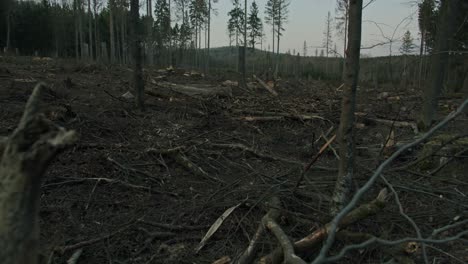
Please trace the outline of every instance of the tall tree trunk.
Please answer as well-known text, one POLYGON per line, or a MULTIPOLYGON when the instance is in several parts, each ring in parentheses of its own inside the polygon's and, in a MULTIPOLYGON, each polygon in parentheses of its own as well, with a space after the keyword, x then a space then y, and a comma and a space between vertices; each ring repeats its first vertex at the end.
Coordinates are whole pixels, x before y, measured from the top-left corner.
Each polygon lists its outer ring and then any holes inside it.
POLYGON ((110 37, 109 35, 110 41, 110 61, 111 63, 115 63, 116 61, 116 53, 115 34, 115 27, 114 25, 115 15, 114 0, 109 0, 109 29, 110 37))
POLYGON ((151 0, 147 0, 147 26, 146 24, 147 30, 146 50, 147 58, 147 64, 152 65, 154 64, 153 42, 153 25, 152 6, 152 2, 151 0))
POLYGON ((93 58, 93 43, 92 38, 93 32, 92 33, 93 24, 92 26, 93 19, 93 15, 91 11, 91 0, 88 0, 88 25, 89 43, 89 56, 92 60, 93 58))
POLYGON ((207 28, 208 32, 207 49, 206 67, 206 73, 209 73, 210 61, 210 50, 211 32, 211 1, 213 0, 208 0, 208 24, 207 28))
POLYGON ((423 130, 428 129, 431 125, 436 116, 438 104, 438 98, 443 88, 444 78, 448 64, 449 54, 448 52, 452 45, 454 35, 457 29, 456 22, 457 13, 460 8, 458 8, 461 4, 460 0, 444 0, 441 7, 442 12, 437 32, 435 49, 431 59, 431 74, 430 72, 431 79, 424 92, 423 99, 423 107, 420 121, 418 125, 423 130))
POLYGON ((78 1, 80 0, 75 0, 73 1, 74 15, 74 19, 75 37, 75 46, 74 44, 75 50, 75 56, 76 60, 79 60, 80 58, 80 54, 79 47, 80 49, 79 39, 79 35, 78 16, 78 1))
POLYGON ((171 0, 168 1, 169 13, 169 60, 169 66, 173 66, 172 59, 173 61, 172 55, 173 57, 172 51, 173 53, 172 40, 172 29, 171 22, 172 24, 171 7, 171 0))
POLYGON ((348 0, 345 12, 345 19, 344 28, 345 32, 344 37, 343 56, 343 64, 342 77, 344 80, 345 74, 345 69, 344 64, 346 63, 347 51, 347 37, 349 18, 349 0, 348 0))
POLYGON ((84 45, 84 41, 83 22, 83 0, 78 0, 78 19, 79 37, 80 49, 81 59, 85 59, 84 45))
POLYGON ((135 95, 136 105, 139 110, 144 111, 144 83, 142 73, 142 68, 141 47, 140 38, 138 34, 139 6, 139 0, 131 0, 130 13, 130 28, 131 38, 130 36, 131 44, 131 49, 133 60, 133 82, 135 95))
POLYGON ((338 131, 339 155, 340 156, 339 171, 333 196, 331 212, 334 216, 347 203, 351 193, 354 164, 354 123, 356 103, 356 91, 358 80, 361 38, 362 10, 362 0, 350 0, 349 10, 348 47, 348 57, 346 57, 344 82, 341 114, 340 119, 340 123, 338 131))
POLYGON ((280 54, 279 49, 281 30, 281 12, 282 8, 281 5, 281 1, 278 1, 278 7, 277 5, 278 11, 277 9, 278 14, 277 23, 277 33, 276 35, 277 39, 277 43, 276 50, 277 48, 276 61, 275 65, 274 78, 277 79, 278 77, 279 66, 280 58, 280 54))
POLYGON ((101 51, 101 47, 100 42, 98 28, 97 3, 98 0, 94 0, 93 4, 93 8, 95 16, 94 23, 94 34, 95 46, 96 60, 99 60, 101 51))
POLYGON ((125 64, 127 63, 128 54, 127 50, 126 35, 126 13, 124 8, 122 8, 121 13, 121 25, 120 23, 121 29, 121 36, 120 34, 121 40, 122 59, 122 63, 125 64))
POLYGON ((247 40, 247 0, 245 0, 244 3, 244 25, 243 29, 244 39, 243 48, 238 50, 242 53, 239 55, 243 58, 239 61, 240 65, 240 77, 239 84, 242 88, 246 89, 247 88, 246 79, 246 60, 247 40))
POLYGON ((423 77, 422 78, 423 72, 423 62, 424 50, 425 36, 425 32, 426 31, 422 30, 421 35, 420 47, 419 62, 419 71, 418 82, 418 86, 421 90, 423 77))
POLYGON ((10 16, 11 18, 10 12, 11 14, 10 8, 8 9, 6 13, 6 23, 7 27, 6 36, 6 51, 9 52, 11 44, 10 42, 11 28, 11 23, 10 16))

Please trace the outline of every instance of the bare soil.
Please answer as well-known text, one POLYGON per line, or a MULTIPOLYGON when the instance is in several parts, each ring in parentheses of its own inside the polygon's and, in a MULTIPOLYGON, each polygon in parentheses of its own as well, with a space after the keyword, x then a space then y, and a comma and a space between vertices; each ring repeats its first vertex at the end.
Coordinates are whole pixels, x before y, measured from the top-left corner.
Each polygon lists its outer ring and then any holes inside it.
MULTIPOLYGON (((277 86, 279 97, 274 97, 261 87, 253 91, 243 91, 233 86, 233 97, 196 98, 174 93, 146 97, 146 112, 137 112, 132 101, 120 96, 131 90, 131 70, 124 67, 74 63, 67 61, 34 61, 29 58, 0 58, 0 136, 8 136, 15 128, 31 90, 37 81, 45 81, 53 91, 45 100, 44 111, 49 118, 67 128, 76 130, 80 135, 79 143, 58 156, 47 172, 42 188, 40 217, 42 254, 46 263, 64 263, 80 247, 77 243, 86 242, 78 263, 208 263, 225 256, 233 258, 246 248, 265 212, 264 202, 274 195, 279 197, 283 207, 280 225, 293 241, 299 239, 330 221, 329 198, 332 194, 338 161, 330 147, 311 168, 300 188, 300 196, 292 192, 302 169, 326 141, 320 136, 330 131, 328 138, 333 136, 339 123, 341 92, 336 89, 341 83, 283 80, 277 86), (198 174, 182 166, 171 155, 148 153, 147 148, 168 149, 180 147, 184 156, 209 176, 198 174), (224 222, 218 231, 197 254, 195 249, 207 230, 225 210, 237 204, 241 204, 224 222), (315 115, 322 118, 304 120, 286 117, 280 120, 246 121, 242 117, 257 115, 263 111, 294 115, 315 115), (242 144, 260 153, 280 159, 262 157, 241 149, 220 147, 224 144, 242 144)), ((425 236, 429 236, 433 230, 468 217, 468 183, 466 166, 459 170, 467 156, 461 156, 434 175, 413 167, 384 174, 398 192, 405 211, 419 226, 425 236)), ((376 118, 414 122, 419 112, 421 100, 419 90, 385 85, 377 89, 371 85, 361 84, 358 93, 357 153, 355 187, 362 185, 374 168, 397 147, 383 148, 392 126, 371 121, 376 118)), ((367 233, 389 239, 396 239, 416 235, 409 224, 400 214, 393 198, 382 212, 352 226, 349 230, 367 233)), ((466 242, 452 242, 427 248, 431 258, 437 263, 459 263, 467 260, 466 242)), ((380 263, 389 257, 378 246, 347 254, 342 263, 380 263)), ((167 76, 169 82, 181 84, 209 84, 216 87, 229 77, 224 76, 201 78, 183 75, 184 71, 177 71, 167 76)), ((440 133, 454 135, 466 134, 467 116, 462 116, 440 133)), ((416 137, 411 127, 394 127, 394 138, 397 145, 416 137)), ((455 97, 447 97, 440 101, 440 113, 444 115, 454 109, 462 99, 455 97)), ((422 147, 418 147, 401 156, 391 168, 396 168, 416 159, 422 147)), ((277 246, 276 238, 266 235, 258 256, 266 254, 277 246)), ((153 80, 162 74, 155 69, 145 69, 146 87, 158 89, 153 80)), ((370 201, 385 185, 381 180, 362 202, 370 201)), ((422 261, 419 250, 412 258, 418 263, 422 261)), ((461 229, 455 229, 442 234, 449 237, 461 229)), ((345 242, 340 241, 333 250, 338 251, 345 242)))

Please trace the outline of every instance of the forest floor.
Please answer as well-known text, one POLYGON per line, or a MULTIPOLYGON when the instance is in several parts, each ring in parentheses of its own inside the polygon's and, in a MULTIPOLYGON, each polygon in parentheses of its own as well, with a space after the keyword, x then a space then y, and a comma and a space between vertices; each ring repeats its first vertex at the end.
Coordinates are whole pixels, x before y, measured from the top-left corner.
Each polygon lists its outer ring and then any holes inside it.
MULTIPOLYGON (((341 90, 340 83, 313 81, 282 80, 276 88, 279 96, 273 96, 260 86, 252 92, 232 87, 232 97, 193 97, 174 92, 146 96, 146 112, 137 111, 132 101, 120 96, 131 90, 131 70, 124 67, 109 67, 91 64, 76 64, 65 61, 0 58, 0 136, 7 136, 15 129, 28 96, 37 81, 44 81, 55 92, 45 98, 44 111, 51 120, 67 128, 76 130, 80 136, 79 142, 59 155, 47 171, 42 188, 40 216, 41 248, 45 263, 65 263, 78 248, 84 249, 77 263, 211 263, 225 256, 233 258, 244 251, 266 212, 264 204, 272 196, 279 197, 282 207, 279 224, 293 241, 300 239, 329 222, 330 197, 334 188, 337 171, 337 143, 333 143, 311 168, 295 193, 294 188, 304 166, 335 133, 339 123, 341 90), (209 228, 231 206, 233 211, 200 251, 194 251, 209 228)), ((398 158, 384 175, 397 191, 405 212, 418 224, 425 238, 435 229, 468 218, 468 182, 466 160, 467 115, 460 117, 437 134, 438 139, 412 149, 398 158), (422 153, 429 153, 421 163, 409 166, 422 153), (446 145, 441 151, 433 152, 432 144, 446 145), (452 139, 461 135, 466 138, 452 139)), ((421 102, 419 90, 410 88, 402 89, 387 84, 378 88, 362 84, 358 91, 356 136, 357 151, 355 187, 362 185, 381 161, 401 144, 410 141, 417 136, 412 125, 419 115, 421 102), (386 123, 381 119, 402 121, 386 123)), ((406 219, 400 215, 393 196, 382 211, 352 225, 347 229, 390 239, 416 236, 414 230, 406 219)), ((427 248, 431 263, 468 263, 466 242, 456 241, 427 248)), ((381 263, 392 258, 385 250, 373 245, 365 250, 354 251, 342 258, 342 263, 381 263)), ((228 77, 204 78, 177 71, 171 74, 164 73, 167 82, 196 86, 212 85, 216 90, 228 77)), ((456 108, 462 98, 454 94, 440 99, 441 117, 456 108)), ((279 245, 274 237, 268 234, 263 237, 258 256, 267 254, 279 245)), ((154 69, 145 69, 147 89, 158 90, 155 80, 163 73, 154 69)), ((361 202, 371 201, 386 184, 380 180, 361 202)), ((409 256, 417 263, 423 261, 419 250, 409 256)), ((468 225, 446 231, 442 236, 451 236, 468 225)), ((332 252, 336 252, 348 241, 338 241, 332 252)))

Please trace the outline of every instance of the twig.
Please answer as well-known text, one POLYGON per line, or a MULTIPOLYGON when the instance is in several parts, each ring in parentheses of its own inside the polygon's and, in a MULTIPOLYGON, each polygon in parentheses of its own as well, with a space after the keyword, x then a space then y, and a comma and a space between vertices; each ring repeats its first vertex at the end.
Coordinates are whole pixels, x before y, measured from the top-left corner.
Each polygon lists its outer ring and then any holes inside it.
POLYGON ((335 256, 327 258, 324 258, 322 263, 335 262, 339 260, 346 255, 347 251, 364 248, 372 244, 378 243, 384 246, 393 246, 409 242, 431 243, 436 244, 444 244, 453 241, 457 240, 468 234, 468 230, 466 230, 461 232, 454 236, 439 240, 433 239, 406 238, 394 241, 387 240, 374 237, 362 243, 348 246, 344 247, 340 252, 340 253, 335 256))
POLYGON ((464 153, 468 152, 468 149, 464 149, 464 150, 457 152, 456 154, 433 170, 429 172, 429 175, 433 175, 440 171, 442 169, 451 162, 457 158, 458 158, 464 154, 464 153))
POLYGON ((412 142, 405 145, 395 152, 385 161, 381 164, 370 178, 355 194, 351 200, 334 218, 331 223, 330 231, 327 239, 319 254, 313 262, 314 264, 323 263, 325 259, 327 254, 331 247, 334 241, 338 225, 343 218, 355 207, 362 196, 372 187, 375 182, 379 177, 383 170, 390 164, 402 153, 408 149, 413 147, 421 143, 433 135, 437 131, 445 126, 448 122, 452 120, 461 113, 468 104, 468 100, 467 98, 456 111, 450 114, 442 121, 420 137, 420 138, 412 142))
POLYGON ((62 254, 68 251, 73 250, 79 249, 99 242, 103 240, 108 239, 114 236, 119 233, 124 231, 131 227, 133 223, 133 221, 130 223, 125 225, 121 228, 111 233, 96 238, 83 241, 79 242, 75 244, 63 246, 55 248, 55 251, 60 252, 58 253, 62 254))
POLYGON ((138 222, 148 225, 156 227, 174 231, 194 231, 203 230, 207 228, 209 228, 209 226, 194 226, 178 225, 174 225, 162 223, 148 221, 143 219, 139 219, 138 222))
MULTIPOLYGON (((340 158, 336 150, 335 149, 332 145, 331 143, 328 147, 330 148, 337 159, 338 160, 340 160, 340 158)), ((324 142, 328 142, 328 140, 329 142, 328 135, 321 134, 322 138, 326 141, 324 142)))
POLYGON ((227 144, 226 144, 209 143, 210 146, 224 148, 233 149, 237 149, 248 152, 258 157, 270 160, 279 161, 283 162, 302 166, 302 163, 298 161, 292 160, 285 158, 277 156, 267 154, 256 150, 239 143, 227 144))
POLYGON ((336 134, 331 138, 323 145, 319 151, 305 167, 300 177, 296 183, 294 190, 295 191, 298 187, 302 181, 305 176, 305 175, 307 172, 311 167, 318 159, 324 152, 327 148, 336 138, 336 134))
MULTIPOLYGON (((395 198, 395 200, 398 206, 400 214, 409 222, 415 231, 418 238, 422 240, 422 235, 420 230, 419 228, 412 218, 410 217, 405 213, 398 194, 391 183, 382 175, 381 176, 382 180, 384 181, 387 186, 392 192, 395 198)), ((422 245, 422 252, 423 258, 425 263, 428 264, 429 262, 427 254, 426 246, 423 242, 422 245)))
POLYGON ((109 156, 108 155, 107 160, 116 165, 117 165, 117 167, 124 171, 130 171, 134 173, 139 174, 146 176, 148 180, 155 180, 159 182, 159 183, 163 183, 161 179, 158 179, 146 172, 133 168, 125 166, 121 164, 109 156))

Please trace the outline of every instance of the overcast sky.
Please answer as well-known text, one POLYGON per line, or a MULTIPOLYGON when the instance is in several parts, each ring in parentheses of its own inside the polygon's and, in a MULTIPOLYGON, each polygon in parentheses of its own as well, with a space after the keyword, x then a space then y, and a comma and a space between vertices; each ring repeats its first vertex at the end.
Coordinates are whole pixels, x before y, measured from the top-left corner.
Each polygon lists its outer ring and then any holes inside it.
MULTIPOLYGON (((362 46, 367 47, 387 41, 385 37, 391 39, 393 37, 396 41, 392 46, 393 54, 398 54, 401 43, 401 39, 406 30, 409 30, 415 40, 414 44, 418 44, 419 36, 417 22, 417 7, 409 4, 410 0, 378 0, 364 9, 363 16, 362 46), (375 23, 377 23, 385 35, 384 38, 375 23)), ((281 40, 280 47, 280 52, 286 52, 289 50, 302 53, 304 42, 306 40, 308 47, 308 55, 314 55, 316 47, 322 47, 327 12, 330 10, 332 17, 336 17, 334 13, 336 4, 336 0, 291 0, 289 11, 289 21, 285 27, 285 31, 281 40)), ((217 9, 218 15, 212 17, 212 47, 228 46, 229 42, 226 30, 229 10, 233 8, 231 0, 220 0, 213 7, 217 9)), ((362 53, 374 56, 381 56, 389 54, 389 45, 387 45, 363 50, 362 53)), ((264 20, 264 8, 267 0, 255 0, 260 8, 260 13, 262 21, 264 20)), ((334 33, 333 38, 337 45, 338 51, 342 51, 343 40, 334 33)), ((265 24, 265 29, 267 45, 271 42, 271 28, 265 24)), ((248 0, 249 5, 253 0, 248 0)), ((364 0, 365 4, 369 0, 364 0)))

